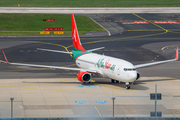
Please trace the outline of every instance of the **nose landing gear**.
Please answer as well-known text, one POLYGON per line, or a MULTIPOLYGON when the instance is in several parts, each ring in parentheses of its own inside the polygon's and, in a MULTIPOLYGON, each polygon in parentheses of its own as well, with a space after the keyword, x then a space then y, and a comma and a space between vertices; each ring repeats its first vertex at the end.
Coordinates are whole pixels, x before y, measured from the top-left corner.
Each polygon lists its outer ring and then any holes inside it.
MULTIPOLYGON (((126 84, 126 88, 125 86, 126 89, 130 89, 130 83, 128 82, 124 83, 126 84)), ((111 82, 114 83, 120 83, 120 81, 112 79, 111 78, 111 82)))
POLYGON ((126 89, 130 89, 130 86, 128 81, 126 84, 126 89))
POLYGON ((126 85, 126 89, 130 89, 130 85, 126 85))

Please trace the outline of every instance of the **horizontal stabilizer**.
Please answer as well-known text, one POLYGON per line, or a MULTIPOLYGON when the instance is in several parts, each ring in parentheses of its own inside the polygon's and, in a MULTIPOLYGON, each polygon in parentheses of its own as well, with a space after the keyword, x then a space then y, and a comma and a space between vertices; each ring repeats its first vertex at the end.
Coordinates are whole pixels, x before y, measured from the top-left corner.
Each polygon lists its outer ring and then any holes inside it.
POLYGON ((102 47, 98 48, 87 50, 87 52, 90 52, 102 49, 106 48, 105 47, 102 47))
POLYGON ((45 49, 37 48, 37 50, 41 50, 45 51, 56 52, 61 53, 72 54, 72 52, 67 52, 63 51, 53 50, 45 49))

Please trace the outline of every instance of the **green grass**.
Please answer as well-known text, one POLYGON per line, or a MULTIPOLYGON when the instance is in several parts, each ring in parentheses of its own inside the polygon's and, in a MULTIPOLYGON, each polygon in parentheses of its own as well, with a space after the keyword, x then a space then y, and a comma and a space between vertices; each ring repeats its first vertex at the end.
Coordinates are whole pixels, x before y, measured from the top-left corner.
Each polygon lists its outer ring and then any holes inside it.
POLYGON ((180 0, 0 0, 0 7, 17 7, 19 3, 21 6, 22 7, 164 7, 166 6, 171 7, 180 7, 180 0))
MULTIPOLYGON (((61 35, 55 34, 52 32, 49 33, 51 34, 40 34, 40 32, 0 32, 0 36, 69 36, 73 34, 70 32, 63 32, 65 33, 61 35)), ((79 35, 85 35, 85 32, 79 32, 79 35)))
MULTIPOLYGON (((2 13, 1 15, 0 13, 0 30, 11 31, 43 31, 45 27, 46 28, 54 28, 63 27, 63 31, 71 31, 71 19, 70 15, 49 14, 6 14, 2 13), (43 19, 55 19, 55 22, 44 22, 43 19)), ((79 31, 104 31, 104 29, 102 28, 91 20, 91 19, 85 16, 75 16, 76 21, 78 28, 79 31)))

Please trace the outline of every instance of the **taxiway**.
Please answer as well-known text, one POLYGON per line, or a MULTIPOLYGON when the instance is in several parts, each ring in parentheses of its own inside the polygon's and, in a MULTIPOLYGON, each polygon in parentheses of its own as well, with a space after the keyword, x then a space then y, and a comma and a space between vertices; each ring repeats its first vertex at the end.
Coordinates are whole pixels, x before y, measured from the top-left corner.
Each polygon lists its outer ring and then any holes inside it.
MULTIPOLYGON (((89 84, 83 84, 76 79, 77 72, 37 68, 22 66, 13 66, 5 63, 2 53, 0 56, 1 63, 0 72, 1 79, 0 80, 0 117, 10 117, 10 99, 11 97, 15 98, 14 103, 14 117, 95 117, 112 117, 112 97, 116 95, 115 106, 115 116, 150 116, 150 112, 154 110, 154 101, 150 100, 149 95, 155 92, 154 87, 157 83, 159 93, 162 93, 163 97, 162 101, 158 101, 158 111, 162 111, 162 116, 180 116, 180 87, 180 79, 179 75, 180 71, 180 62, 177 61, 165 64, 138 69, 141 75, 141 79, 132 85, 130 90, 126 90, 123 83, 110 83, 110 79, 94 77, 92 81, 96 81, 89 84)), ((180 37, 179 24, 153 24, 152 21, 162 20, 166 21, 171 20, 180 20, 177 14, 98 14, 94 14, 107 20, 111 26, 115 26, 117 27, 111 30, 118 29, 122 27, 124 32, 115 33, 111 36, 91 37, 81 36, 81 41, 85 49, 90 49, 104 46, 106 48, 95 52, 102 54, 120 58, 127 60, 133 63, 134 65, 149 62, 175 58, 175 49, 177 45, 180 46, 179 36, 180 37), (122 24, 123 21, 129 22, 137 20, 142 21, 148 20, 150 24, 122 24)), ((60 50, 65 50, 65 48, 71 51, 72 49, 71 37, 0 37, 0 49, 4 50, 9 61, 10 62, 29 63, 46 65, 71 66, 75 66, 70 55, 41 51, 37 51, 37 48, 42 48, 60 50)))

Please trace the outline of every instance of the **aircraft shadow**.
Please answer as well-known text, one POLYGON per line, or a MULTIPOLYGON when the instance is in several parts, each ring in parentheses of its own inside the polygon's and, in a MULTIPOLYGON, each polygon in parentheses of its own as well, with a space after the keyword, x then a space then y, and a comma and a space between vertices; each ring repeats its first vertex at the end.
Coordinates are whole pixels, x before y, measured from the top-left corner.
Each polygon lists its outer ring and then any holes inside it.
MULTIPOLYGON (((38 83, 43 84, 41 83, 45 84, 43 83, 48 84, 73 84, 78 86, 82 86, 80 85, 85 86, 98 86, 109 87, 107 88, 111 87, 107 85, 111 85, 116 86, 115 87, 114 89, 121 88, 125 90, 126 90, 125 87, 125 83, 121 82, 122 83, 118 83, 104 82, 97 82, 87 83, 73 82, 22 82, 25 83, 38 83)), ((129 85, 131 86, 131 90, 147 90, 150 88, 143 86, 142 86, 136 83, 137 84, 129 85)), ((114 88, 111 86, 112 90, 114 88)))
MULTIPOLYGON (((163 81, 167 81, 176 80, 174 79, 159 79, 155 80, 140 80, 134 83, 137 84, 135 83, 141 84, 145 84, 146 82, 150 82, 163 81)), ((180 78, 175 78, 178 79, 180 78)))

